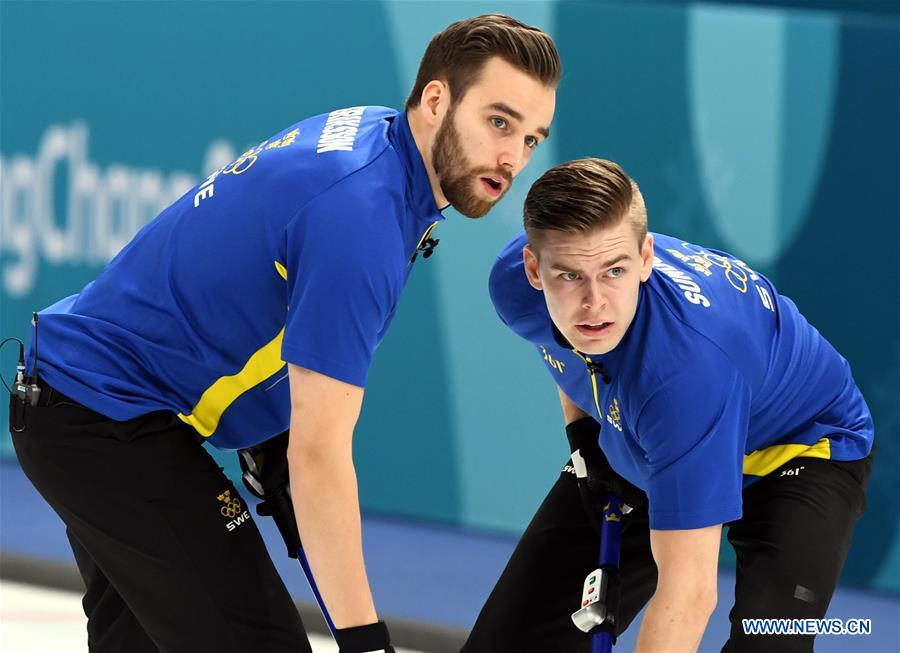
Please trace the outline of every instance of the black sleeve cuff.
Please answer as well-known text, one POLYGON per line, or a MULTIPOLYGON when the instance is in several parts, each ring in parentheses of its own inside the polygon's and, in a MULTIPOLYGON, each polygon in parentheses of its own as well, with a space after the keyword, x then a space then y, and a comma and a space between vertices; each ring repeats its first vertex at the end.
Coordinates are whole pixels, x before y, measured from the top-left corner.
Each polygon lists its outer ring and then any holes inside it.
POLYGON ((372 624, 335 630, 335 636, 341 653, 350 653, 376 651, 384 651, 393 652, 390 643, 390 636, 385 622, 380 621, 372 624))

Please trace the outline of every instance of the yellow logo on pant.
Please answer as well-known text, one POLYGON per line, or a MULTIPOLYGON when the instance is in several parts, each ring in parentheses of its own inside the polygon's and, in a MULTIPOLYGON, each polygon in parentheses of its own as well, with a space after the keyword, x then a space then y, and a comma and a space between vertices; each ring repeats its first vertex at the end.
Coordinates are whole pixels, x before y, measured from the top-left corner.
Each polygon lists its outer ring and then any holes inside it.
POLYGON ((241 501, 236 497, 232 497, 230 490, 226 490, 216 498, 223 504, 220 508, 220 514, 230 520, 226 524, 227 530, 232 531, 238 526, 245 522, 250 520, 250 515, 243 507, 241 501))
POLYGON ((231 490, 227 490, 218 496, 217 499, 225 504, 220 508, 220 512, 224 517, 233 518, 242 511, 242 505, 239 499, 231 497, 231 490))

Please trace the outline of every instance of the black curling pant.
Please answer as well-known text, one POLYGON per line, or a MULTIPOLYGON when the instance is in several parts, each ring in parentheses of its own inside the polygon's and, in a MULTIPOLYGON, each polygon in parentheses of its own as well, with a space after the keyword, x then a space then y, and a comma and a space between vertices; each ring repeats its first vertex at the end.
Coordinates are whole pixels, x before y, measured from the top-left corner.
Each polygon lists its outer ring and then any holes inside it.
MULTIPOLYGON (((743 635, 742 618, 824 618, 850 544, 853 527, 865 508, 865 489, 872 465, 871 457, 851 463, 809 458, 795 458, 746 489, 743 494, 743 517, 727 525, 729 542, 735 548, 737 564, 730 637, 721 650, 731 653, 812 652, 813 636, 743 635), (781 474, 802 467, 799 474, 781 474)), ((462 653, 589 653, 591 637, 576 629, 570 615, 578 609, 584 577, 597 566, 599 540, 582 507, 574 474, 564 470, 531 521, 479 616, 462 653)), ((650 598, 656 589, 657 571, 650 548, 647 502, 624 518, 620 564, 621 588, 618 633, 624 632, 650 598)), ((719 587, 719 600, 727 600, 730 588, 719 587)))
POLYGON ((88 650, 99 653, 142 652, 291 653, 311 652, 302 622, 242 498, 188 426, 170 412, 156 412, 123 422, 113 421, 62 396, 51 388, 44 386, 39 407, 24 407, 14 399, 10 408, 11 421, 24 430, 12 433, 15 450, 25 474, 65 523, 76 561, 87 588, 83 603, 88 619, 88 650))

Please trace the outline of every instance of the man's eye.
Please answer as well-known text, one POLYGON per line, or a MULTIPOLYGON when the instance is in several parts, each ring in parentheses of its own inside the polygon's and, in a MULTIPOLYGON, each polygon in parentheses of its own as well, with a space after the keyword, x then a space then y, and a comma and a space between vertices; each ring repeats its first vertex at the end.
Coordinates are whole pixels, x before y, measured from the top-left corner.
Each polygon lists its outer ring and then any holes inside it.
POLYGON ((615 267, 610 269, 608 273, 611 277, 616 278, 620 276, 625 272, 624 268, 620 267, 615 267))
POLYGON ((508 124, 506 120, 500 117, 495 116, 490 119, 494 127, 501 129, 505 129, 508 124))
POLYGON ((578 276, 578 274, 573 272, 565 272, 560 275, 563 280, 568 281, 573 281, 577 280, 578 276))
POLYGON ((537 138, 533 136, 527 136, 525 140, 526 146, 531 149, 533 149, 537 147, 539 143, 537 138))

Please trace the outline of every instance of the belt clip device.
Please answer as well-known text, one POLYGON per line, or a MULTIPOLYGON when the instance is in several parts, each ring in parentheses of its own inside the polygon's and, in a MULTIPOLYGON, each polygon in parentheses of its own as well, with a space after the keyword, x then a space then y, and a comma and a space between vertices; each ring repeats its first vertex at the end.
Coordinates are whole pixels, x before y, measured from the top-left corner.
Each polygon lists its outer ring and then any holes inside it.
POLYGON ((35 329, 34 340, 34 365, 33 374, 31 378, 31 383, 26 383, 24 376, 25 363, 24 360, 24 347, 20 347, 20 354, 17 366, 16 378, 13 389, 13 393, 23 404, 27 403, 32 406, 36 406, 41 392, 38 382, 38 314, 35 312, 32 317, 32 323, 35 329))

